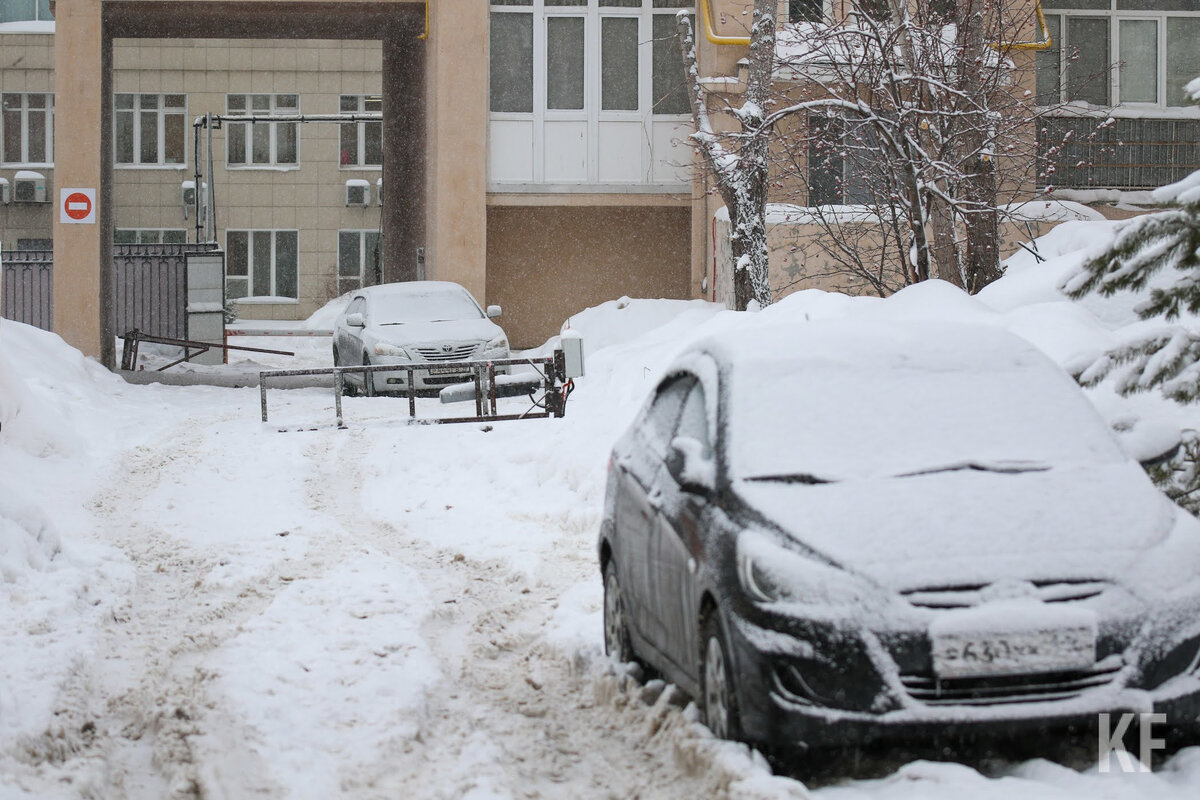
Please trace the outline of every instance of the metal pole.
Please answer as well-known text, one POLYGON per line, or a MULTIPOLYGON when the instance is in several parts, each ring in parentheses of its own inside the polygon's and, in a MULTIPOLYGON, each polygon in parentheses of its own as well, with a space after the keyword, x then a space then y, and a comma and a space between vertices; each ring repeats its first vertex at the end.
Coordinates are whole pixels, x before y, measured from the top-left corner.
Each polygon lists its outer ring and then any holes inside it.
MULTIPOLYGON (((212 128, 212 115, 210 111, 206 116, 208 122, 206 126, 207 132, 207 163, 206 168, 208 180, 205 195, 206 212, 205 216, 206 224, 205 230, 208 235, 206 241, 211 242, 216 241, 215 198, 215 183, 213 173, 212 128)), ((198 185, 197 192, 202 189, 198 185)))
MULTIPOLYGON (((195 243, 202 242, 201 235, 202 223, 200 215, 201 203, 200 191, 203 184, 203 177, 201 171, 200 127, 202 123, 197 119, 193 124, 194 140, 194 164, 195 170, 193 192, 193 206, 195 230, 195 243)), ((208 125, 207 115, 203 124, 208 125)))
POLYGON ((262 422, 265 423, 268 421, 267 398, 267 393, 266 376, 262 373, 260 373, 260 392, 261 410, 262 422))
POLYGON ((343 382, 343 375, 341 371, 335 371, 335 382, 334 380, 336 422, 339 429, 344 427, 343 420, 342 402, 343 382))
POLYGON ((415 373, 414 368, 410 366, 406 369, 408 392, 409 410, 410 418, 415 419, 416 412, 415 403, 415 390, 414 377, 415 373))

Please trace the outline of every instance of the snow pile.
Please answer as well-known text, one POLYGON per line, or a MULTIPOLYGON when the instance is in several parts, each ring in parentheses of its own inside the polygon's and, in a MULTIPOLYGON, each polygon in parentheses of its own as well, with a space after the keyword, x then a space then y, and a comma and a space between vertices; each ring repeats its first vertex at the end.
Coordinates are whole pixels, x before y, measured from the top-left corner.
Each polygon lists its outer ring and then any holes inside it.
POLYGON ((78 540, 78 534, 90 527, 80 501, 88 495, 97 453, 112 444, 113 394, 122 382, 50 333, 6 320, 0 323, 0 642, 0 741, 36 733, 51 720, 57 686, 67 678, 89 643, 93 620, 110 609, 126 586, 127 572, 111 552, 78 540))

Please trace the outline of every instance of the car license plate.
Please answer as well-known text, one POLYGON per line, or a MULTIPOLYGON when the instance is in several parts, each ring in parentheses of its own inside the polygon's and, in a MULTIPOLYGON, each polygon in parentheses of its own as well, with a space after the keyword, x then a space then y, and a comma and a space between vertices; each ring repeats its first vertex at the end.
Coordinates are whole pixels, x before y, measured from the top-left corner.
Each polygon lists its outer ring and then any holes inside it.
POLYGON ((951 632, 935 633, 932 637, 933 671, 938 678, 958 678, 1041 673, 1086 668, 1095 663, 1096 627, 1089 625, 1076 626, 1026 630, 1009 633, 981 633, 951 632))

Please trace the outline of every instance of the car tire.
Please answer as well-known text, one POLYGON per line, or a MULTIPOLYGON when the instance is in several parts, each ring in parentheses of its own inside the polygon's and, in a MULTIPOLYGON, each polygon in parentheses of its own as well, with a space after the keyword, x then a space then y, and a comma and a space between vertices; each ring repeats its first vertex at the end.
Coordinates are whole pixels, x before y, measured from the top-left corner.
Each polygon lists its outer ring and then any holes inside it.
POLYGON ((623 663, 633 661, 635 656, 632 648, 624 599, 617 575, 615 560, 609 559, 603 571, 604 591, 604 624, 605 654, 623 663))
MULTIPOLYGON (((376 396, 374 381, 372 373, 363 373, 363 396, 368 397, 372 397, 376 396)), ((364 353, 363 358, 363 366, 371 366, 368 353, 364 353)))
POLYGON ((717 738, 737 740, 742 737, 731 661, 729 657, 729 650, 722 632, 717 612, 712 609, 702 620, 702 629, 700 661, 700 704, 704 722, 717 738))

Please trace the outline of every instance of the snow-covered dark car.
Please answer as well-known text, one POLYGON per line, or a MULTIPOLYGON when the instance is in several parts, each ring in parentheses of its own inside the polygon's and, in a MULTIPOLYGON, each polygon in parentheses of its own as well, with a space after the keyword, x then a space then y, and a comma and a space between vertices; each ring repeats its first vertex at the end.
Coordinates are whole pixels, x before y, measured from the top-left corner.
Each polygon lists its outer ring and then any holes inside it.
MULTIPOLYGON (((501 306, 489 306, 485 312, 467 290, 457 283, 438 281, 413 281, 372 286, 355 293, 344 311, 336 320, 333 335, 334 366, 430 364, 449 365, 470 360, 507 359, 511 353, 505 332, 492 319, 501 315, 501 306)), ((360 374, 346 373, 347 387, 362 387, 366 393, 407 391, 407 372, 402 370, 372 372, 372 380, 364 380, 360 374)), ((418 371, 414 372, 414 388, 420 390, 433 389, 467 380, 470 370, 458 373, 418 371)))
POLYGON ((1200 523, 1168 500, 1122 447, 1074 382, 1032 346, 1000 330, 939 323, 872 323, 854 321, 771 327, 694 344, 677 360, 612 454, 598 551, 604 584, 604 632, 608 654, 647 663, 693 696, 715 734, 779 748, 1016 738, 1027 732, 1098 728, 1100 713, 1164 712, 1169 723, 1154 732, 1194 736, 1200 719, 1200 523))

